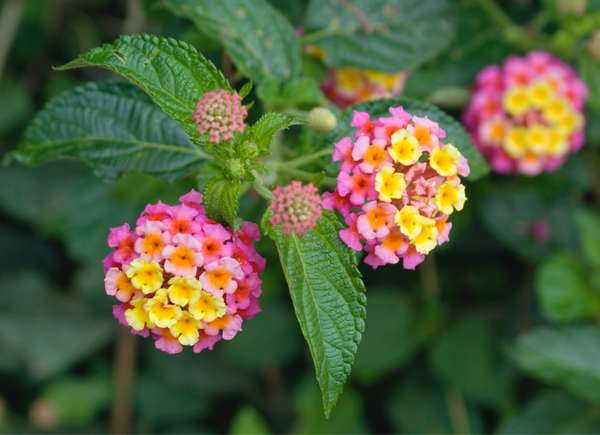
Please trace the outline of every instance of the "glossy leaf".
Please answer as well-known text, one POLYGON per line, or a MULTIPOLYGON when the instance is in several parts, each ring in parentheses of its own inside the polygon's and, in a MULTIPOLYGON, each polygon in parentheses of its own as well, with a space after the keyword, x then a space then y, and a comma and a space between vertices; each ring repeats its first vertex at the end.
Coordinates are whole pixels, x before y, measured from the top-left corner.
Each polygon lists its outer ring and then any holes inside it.
POLYGON ((287 19, 265 0, 230 0, 226 1, 216 0, 164 0, 163 4, 176 15, 192 20, 200 31, 208 36, 219 40, 242 74, 258 83, 270 78, 282 81, 290 79, 298 75, 301 61, 299 43, 293 28, 287 19))
POLYGON ((301 237, 296 234, 284 235, 280 228, 272 228, 268 222, 269 212, 263 218, 263 227, 269 236, 275 241, 296 314, 304 336, 308 343, 321 389, 325 414, 329 415, 340 395, 350 372, 364 328, 366 313, 366 301, 364 285, 357 267, 354 255, 339 239, 338 232, 341 226, 336 217, 327 211, 314 228, 301 237))
POLYGON ((99 82, 84 85, 67 92, 52 100, 36 117, 27 130, 15 156, 22 162, 35 165, 59 159, 79 159, 91 165, 97 173, 109 178, 131 171, 163 176, 169 179, 188 174, 198 168, 206 158, 206 154, 196 145, 192 143, 181 128, 158 108, 147 96, 130 84, 117 82, 99 82))
POLYGON ((434 56, 451 41, 454 31, 454 18, 448 1, 443 0, 312 0, 309 5, 305 22, 309 41, 323 49, 328 63, 340 67, 354 67, 382 71, 394 72, 413 69, 434 56), (310 33, 315 35, 312 39, 310 33))
POLYGON ((84 67, 99 67, 108 69, 124 77, 147 93, 163 111, 176 120, 190 137, 197 143, 202 141, 192 118, 198 100, 208 91, 218 89, 230 89, 228 82, 217 68, 191 45, 174 39, 142 34, 144 35, 122 36, 111 44, 106 44, 81 55, 76 59, 58 68, 61 71, 84 67))

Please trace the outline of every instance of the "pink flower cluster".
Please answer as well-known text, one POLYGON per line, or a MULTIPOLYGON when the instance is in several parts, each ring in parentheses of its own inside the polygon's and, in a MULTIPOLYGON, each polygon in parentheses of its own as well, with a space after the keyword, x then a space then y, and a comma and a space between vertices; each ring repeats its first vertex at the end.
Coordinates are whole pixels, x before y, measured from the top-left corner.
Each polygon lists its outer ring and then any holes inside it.
POLYGON ((207 92, 197 103, 197 108, 193 115, 193 119, 198 125, 198 130, 200 134, 208 134, 210 142, 216 144, 222 141, 231 140, 235 132, 243 132, 245 129, 245 119, 247 115, 247 109, 242 103, 242 98, 235 92, 230 93, 222 89, 220 90, 207 92))
POLYGON ((170 206, 161 202, 146 206, 132 231, 128 223, 111 229, 108 236, 108 246, 113 249, 104 261, 106 293, 119 301, 113 308, 113 313, 120 323, 131 328, 133 334, 154 338, 156 348, 168 353, 180 353, 185 346, 193 346, 194 353, 211 348, 221 339, 230 340, 241 330, 243 321, 252 318, 260 309, 258 299, 261 293, 261 281, 259 274, 264 270, 265 260, 255 251, 254 242, 260 238, 258 226, 246 221, 237 232, 209 219, 202 204, 202 194, 193 190, 180 198, 179 205, 170 206))
POLYGON ((511 173, 516 172, 531 176, 560 167, 568 155, 579 150, 584 143, 584 127, 583 108, 587 92, 584 84, 576 75, 574 69, 557 58, 545 52, 532 52, 524 57, 510 56, 502 66, 491 65, 482 70, 478 75, 471 100, 464 114, 464 122, 479 149, 497 173, 511 173))
POLYGON ((285 187, 277 187, 274 191, 275 199, 271 202, 270 207, 274 214, 269 219, 270 224, 274 226, 281 225, 284 234, 288 235, 294 232, 301 236, 314 227, 322 215, 321 200, 319 193, 315 186, 311 184, 305 185, 298 181, 294 181, 285 187))
POLYGON ((444 143, 445 132, 435 121, 411 115, 401 107, 389 108, 390 115, 371 120, 369 114, 355 111, 351 125, 357 129, 353 137, 345 137, 335 144, 333 160, 341 163, 335 192, 323 194, 323 208, 338 210, 344 218, 347 227, 340 231, 340 237, 351 249, 366 251, 365 262, 374 268, 387 264, 396 264, 402 259, 404 268, 413 269, 424 260, 426 254, 438 245, 447 241, 451 227, 447 217, 456 210, 461 210, 466 200, 464 185, 460 183, 460 177, 469 175, 469 167, 467 161, 453 145, 444 143))

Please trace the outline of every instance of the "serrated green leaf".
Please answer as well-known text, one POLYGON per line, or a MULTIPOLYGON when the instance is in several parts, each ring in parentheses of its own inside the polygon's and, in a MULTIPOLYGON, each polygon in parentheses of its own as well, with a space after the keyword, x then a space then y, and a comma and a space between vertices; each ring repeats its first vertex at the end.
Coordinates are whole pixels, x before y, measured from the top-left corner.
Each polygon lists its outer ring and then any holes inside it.
POLYGON ((600 310, 600 294, 591 289, 582 266, 576 258, 568 254, 557 254, 537 270, 537 293, 544 316, 552 321, 561 322, 575 321, 594 317, 600 310))
POLYGON ((511 352, 513 358, 522 370, 543 381, 561 386, 587 399, 596 401, 600 399, 600 346, 600 329, 596 326, 571 326, 561 328, 539 327, 524 335, 519 337, 511 352))
POLYGON ((366 313, 366 301, 365 290, 354 254, 339 240, 338 233, 342 225, 333 214, 326 212, 315 227, 301 237, 294 233, 285 236, 279 228, 272 228, 268 222, 269 212, 263 218, 263 227, 269 236, 275 241, 294 307, 302 332, 308 344, 315 367, 316 376, 321 388, 325 416, 328 416, 338 400, 351 369, 364 328, 366 313))
POLYGON ((89 164, 101 175, 112 178, 125 172, 133 171, 162 176, 171 179, 188 174, 199 167, 208 157, 198 146, 193 144, 181 128, 158 108, 145 94, 128 83, 112 82, 98 82, 84 85, 67 92, 52 100, 35 118, 25 133, 24 138, 15 155, 23 163, 35 165, 59 159, 79 159, 89 164))
POLYGON ((280 131, 289 128, 290 126, 299 124, 299 122, 290 116, 281 113, 269 112, 263 115, 259 120, 248 129, 248 136, 256 145, 258 149, 259 155, 264 155, 268 153, 274 135, 280 131))
POLYGON ((458 148, 468 161, 471 171, 467 178, 472 181, 476 180, 489 173, 489 167, 483 157, 477 150, 469 135, 459 122, 432 104, 410 99, 399 98, 395 99, 382 99, 359 104, 346 109, 339 117, 336 128, 326 138, 327 146, 331 146, 344 136, 352 136, 354 129, 351 125, 353 111, 364 111, 369 113, 373 118, 388 115, 389 107, 401 106, 408 112, 416 116, 425 117, 437 122, 446 132, 445 142, 450 143, 458 148))
POLYGON ((214 220, 227 223, 231 228, 237 228, 236 219, 239 206, 238 199, 240 191, 240 182, 224 178, 218 177, 212 179, 208 182, 204 191, 204 202, 208 217, 214 220))
POLYGON ((192 117, 197 102, 206 91, 218 89, 230 89, 230 85, 219 70, 192 46, 184 42, 169 38, 142 34, 144 35, 122 36, 111 44, 106 44, 81 55, 76 59, 58 68, 61 71, 77 68, 94 66, 108 69, 124 77, 139 87, 149 95, 162 110, 178 122, 187 134, 198 144, 202 141, 192 117))
POLYGON ((287 19, 265 0, 163 0, 163 4, 176 15, 192 20, 200 31, 212 38, 218 39, 224 46, 228 54, 242 73, 249 78, 258 83, 268 78, 273 78, 283 81, 299 75, 301 56, 300 45, 293 28, 287 19))
POLYGON ((325 51, 327 62, 338 67, 354 67, 382 71, 395 72, 414 69, 425 61, 433 57, 449 43, 454 33, 454 17, 447 0, 311 0, 305 20, 306 32, 310 42, 316 44, 325 51), (315 38, 310 38, 311 32, 315 32, 315 38))

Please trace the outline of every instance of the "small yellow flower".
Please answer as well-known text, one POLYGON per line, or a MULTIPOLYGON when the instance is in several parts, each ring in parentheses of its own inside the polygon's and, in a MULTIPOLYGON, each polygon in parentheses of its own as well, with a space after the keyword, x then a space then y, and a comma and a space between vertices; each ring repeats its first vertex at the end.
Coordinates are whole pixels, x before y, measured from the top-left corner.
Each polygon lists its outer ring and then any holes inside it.
POLYGON ((398 226, 403 234, 412 240, 421 232, 422 226, 429 223, 430 219, 423 217, 414 206, 406 206, 396 212, 395 218, 395 222, 398 226))
POLYGON ((573 131, 581 129, 583 125, 583 118, 581 114, 574 111, 569 111, 569 113, 560 120, 558 124, 560 131, 566 135, 570 135, 573 131))
POLYGON ((417 251, 418 252, 424 255, 428 254, 432 250, 437 246, 437 239, 439 234, 438 229, 436 225, 434 220, 428 219, 430 222, 422 226, 420 233, 414 238, 413 242, 417 251))
POLYGON ((418 140, 414 136, 410 135, 406 129, 400 129, 391 136, 391 148, 388 150, 390 155, 394 161, 403 165, 412 165, 418 161, 422 153, 420 149, 418 140))
POLYGON ((505 94, 503 100, 503 106, 507 112, 514 116, 519 116, 525 113, 529 109, 531 104, 529 100, 529 95, 528 91, 525 87, 516 85, 509 89, 505 94))
POLYGON ((540 125, 534 125, 527 129, 526 136, 527 146, 529 150, 536 154, 541 154, 545 153, 548 147, 549 135, 548 130, 544 127, 540 125))
POLYGON ((402 173, 395 172, 394 167, 386 166, 377 173, 375 181, 375 186, 376 190, 379 194, 379 200, 390 203, 392 199, 397 199, 401 198, 405 191, 406 187, 404 176, 402 173))
POLYGON ((342 88, 349 91, 354 91, 359 85, 363 79, 363 74, 358 70, 350 68, 339 69, 336 73, 336 77, 338 85, 342 88))
POLYGON ((449 215, 455 210, 461 211, 466 200, 465 189, 464 185, 450 182, 444 182, 439 187, 435 199, 436 207, 443 213, 449 215))
POLYGON ((178 320, 172 325, 169 328, 170 333, 175 337, 176 337, 181 344, 191 346, 197 343, 199 339, 199 330, 201 326, 199 321, 193 317, 190 313, 184 312, 178 320))
POLYGON ((156 261, 149 261, 139 258, 131 262, 131 263, 126 271, 126 275, 130 279, 133 286, 141 291, 145 294, 153 293, 161 287, 163 283, 163 276, 162 269, 156 261))
POLYGON ((553 101, 554 91, 551 86, 548 82, 543 80, 539 80, 530 85, 528 89, 528 94, 529 100, 532 106, 539 109, 543 108, 553 101))
POLYGON ((168 294, 170 301, 177 305, 184 307, 192 300, 196 298, 199 293, 202 289, 200 282, 196 278, 190 277, 183 277, 177 276, 170 279, 169 282, 168 294))
POLYGON ((125 317, 126 321, 130 327, 137 331, 143 330, 146 326, 150 327, 154 326, 150 320, 147 312, 144 307, 146 300, 144 297, 140 297, 129 302, 132 307, 125 310, 125 317))
POLYGON ((553 123, 557 123, 563 118, 571 111, 570 104, 563 99, 557 98, 554 99, 544 108, 543 113, 544 118, 553 123))
POLYGON ((190 303, 189 310, 193 317, 199 320, 202 320, 206 322, 211 322, 216 319, 223 316, 227 311, 225 303, 222 297, 216 297, 205 291, 201 291, 194 300, 190 303))
POLYGON ((458 165, 462 156, 458 149, 449 144, 442 147, 435 147, 432 151, 430 157, 430 165, 437 173, 443 176, 455 176, 458 172, 458 165))
POLYGON ((145 304, 145 308, 151 321, 159 327, 163 328, 167 328, 173 325, 182 315, 182 311, 180 307, 170 304, 166 290, 160 289, 155 294, 152 299, 148 299, 145 304))
POLYGON ((516 158, 523 156, 527 150, 528 145, 527 138, 527 129, 520 127, 515 127, 510 130, 506 136, 504 143, 504 149, 511 157, 516 158))
POLYGON ((547 152, 549 156, 555 157, 559 157, 563 155, 567 152, 569 145, 567 137, 558 129, 554 129, 549 132, 547 152))

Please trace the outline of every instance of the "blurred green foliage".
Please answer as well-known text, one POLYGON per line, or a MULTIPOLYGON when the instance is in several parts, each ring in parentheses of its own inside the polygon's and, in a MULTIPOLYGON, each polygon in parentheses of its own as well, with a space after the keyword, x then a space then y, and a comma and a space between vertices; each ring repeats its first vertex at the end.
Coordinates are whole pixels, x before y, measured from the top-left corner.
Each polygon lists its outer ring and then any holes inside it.
MULTIPOLYGON (((413 273, 392 266, 375 271, 364 269, 368 303, 365 332, 348 385, 328 420, 323 417, 320 397, 308 351, 300 333, 281 271, 275 266, 264 274, 263 310, 235 340, 207 353, 170 356, 157 352, 149 341, 134 339, 137 352, 132 430, 141 433, 500 433, 600 433, 600 269, 600 64, 588 48, 591 35, 600 28, 600 2, 514 0, 495 3, 513 22, 527 24, 551 42, 551 48, 576 66, 590 88, 587 146, 557 172, 533 178, 491 176, 469 185, 467 209, 455 216, 452 241, 436 253, 437 272, 432 288, 430 263, 413 273), (567 3, 584 3, 584 12, 564 8, 567 3)), ((94 69, 58 74, 50 69, 124 33, 144 31, 180 38, 195 46, 224 69, 224 52, 233 57, 246 35, 222 45, 222 35, 200 33, 191 22, 199 17, 176 17, 154 0, 3 0, 0 15, 9 4, 22 3, 14 36, 0 28, 0 39, 12 42, 0 73, 0 151, 6 161, 0 172, 0 432, 107 432, 115 391, 113 362, 117 328, 103 289, 101 263, 108 228, 133 219, 149 201, 172 201, 197 182, 189 177, 172 184, 146 175, 129 174, 117 181, 101 181, 84 165, 63 161, 28 170, 8 157, 22 138, 24 127, 48 99, 83 82, 114 76, 94 69)), ((449 110, 458 119, 476 72, 487 64, 500 62, 506 55, 535 47, 539 40, 527 38, 481 6, 489 1, 462 0, 454 2, 407 2, 434 15, 392 20, 405 35, 379 40, 367 48, 380 54, 372 59, 365 50, 351 51, 365 35, 358 30, 346 41, 330 35, 325 45, 334 62, 388 69, 387 49, 411 35, 423 36, 428 56, 410 58, 411 73, 404 96, 431 100, 449 110), (447 28, 435 24, 448 13, 456 22, 447 28)), ((288 64, 244 65, 240 68, 250 77, 263 80, 255 92, 270 109, 287 106, 310 107, 324 101, 316 83, 323 77, 323 68, 282 44, 288 64), (305 75, 283 83, 266 79, 288 78, 286 66, 305 75)), ((265 26, 283 26, 291 32, 283 17, 312 32, 327 31, 329 2, 272 0, 265 26)), ((259 203, 248 195, 241 203, 241 216, 258 222, 261 210, 259 203)), ((273 244, 263 239, 259 250, 274 265, 278 262, 273 244)), ((315 138, 309 132, 297 139, 297 147, 310 147, 315 138)), ((349 15, 343 22, 352 27, 355 17, 349 15)), ((372 10, 376 18, 390 10, 372 10)), ((254 42, 269 45, 269 38, 254 42)))

